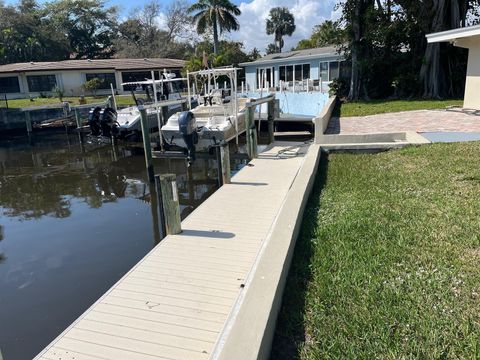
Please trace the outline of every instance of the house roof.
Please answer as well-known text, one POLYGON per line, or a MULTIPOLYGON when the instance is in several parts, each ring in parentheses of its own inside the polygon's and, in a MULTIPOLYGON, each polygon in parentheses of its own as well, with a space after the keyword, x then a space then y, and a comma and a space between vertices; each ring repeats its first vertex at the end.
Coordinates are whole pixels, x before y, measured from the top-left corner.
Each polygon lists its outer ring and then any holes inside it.
POLYGON ((428 43, 443 42, 456 42, 457 40, 471 37, 476 36, 480 36, 480 25, 475 25, 477 26, 472 26, 461 28, 454 29, 452 30, 434 33, 426 35, 428 43))
POLYGON ((146 70, 160 68, 174 69, 184 67, 185 60, 162 58, 153 58, 151 59, 100 59, 70 60, 50 62, 35 62, 17 63, 4 65, 0 65, 0 73, 13 73, 24 72, 45 71, 78 70, 95 70, 99 69, 106 70, 146 70))
POLYGON ((251 62, 247 62, 239 64, 240 66, 244 66, 260 64, 271 63, 277 63, 286 61, 291 60, 301 60, 311 58, 318 58, 330 56, 339 55, 338 49, 330 45, 329 47, 325 47, 285 52, 272 54, 267 55, 255 61, 251 62))

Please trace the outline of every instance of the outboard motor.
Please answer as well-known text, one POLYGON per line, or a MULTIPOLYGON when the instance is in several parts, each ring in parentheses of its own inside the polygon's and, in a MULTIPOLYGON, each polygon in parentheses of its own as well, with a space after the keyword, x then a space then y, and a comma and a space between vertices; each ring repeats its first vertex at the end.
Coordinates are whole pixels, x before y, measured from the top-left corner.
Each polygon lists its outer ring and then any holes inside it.
POLYGON ((101 108, 99 107, 94 107, 96 108, 92 108, 89 112, 88 118, 88 122, 91 132, 91 134, 95 136, 99 136, 101 133, 100 116, 101 108))
POLYGON ((118 133, 117 119, 117 115, 116 111, 112 108, 108 107, 106 108, 100 112, 100 123, 102 134, 103 136, 107 137, 116 136, 118 133))
POLYGON ((195 115, 189 111, 185 111, 180 113, 178 120, 179 128, 180 133, 187 147, 187 151, 188 161, 190 165, 195 159, 195 146, 198 142, 198 136, 195 115))

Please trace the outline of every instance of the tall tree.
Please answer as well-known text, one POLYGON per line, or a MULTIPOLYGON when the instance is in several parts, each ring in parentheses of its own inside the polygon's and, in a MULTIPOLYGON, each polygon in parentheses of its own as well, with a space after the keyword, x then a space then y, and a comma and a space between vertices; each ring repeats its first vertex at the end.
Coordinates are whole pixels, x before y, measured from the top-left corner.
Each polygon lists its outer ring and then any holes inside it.
POLYGON ((112 42, 115 33, 117 9, 114 7, 106 7, 104 0, 58 0, 47 4, 46 9, 48 19, 56 27, 57 31, 67 34, 72 52, 71 56, 77 59, 88 58, 108 58, 112 56, 114 52, 112 42))
POLYGON ((239 30, 240 25, 236 17, 242 14, 239 8, 228 0, 199 0, 198 2, 193 4, 189 9, 189 13, 194 13, 193 18, 196 24, 198 33, 202 34, 206 32, 207 28, 212 28, 213 32, 214 53, 218 55, 219 34, 225 31, 230 32, 239 30))
POLYGON ((292 35, 296 28, 294 17, 286 7, 275 7, 270 10, 268 18, 266 20, 266 31, 268 35, 274 34, 275 46, 280 53, 284 45, 283 37, 292 35))
POLYGON ((299 41, 299 42, 296 48, 297 50, 328 46, 329 45, 335 45, 342 44, 345 40, 345 36, 344 31, 337 23, 330 20, 327 20, 321 24, 314 26, 312 34, 310 38, 299 41))
POLYGON ((193 50, 191 43, 193 24, 191 19, 187 12, 188 5, 184 1, 178 0, 172 3, 163 12, 161 6, 158 0, 151 0, 142 7, 134 10, 128 19, 121 23, 118 27, 117 37, 114 42, 117 53, 116 57, 136 57, 140 58, 151 57, 164 57, 187 58, 193 50), (161 28, 157 20, 161 15, 165 15, 165 27, 161 28))

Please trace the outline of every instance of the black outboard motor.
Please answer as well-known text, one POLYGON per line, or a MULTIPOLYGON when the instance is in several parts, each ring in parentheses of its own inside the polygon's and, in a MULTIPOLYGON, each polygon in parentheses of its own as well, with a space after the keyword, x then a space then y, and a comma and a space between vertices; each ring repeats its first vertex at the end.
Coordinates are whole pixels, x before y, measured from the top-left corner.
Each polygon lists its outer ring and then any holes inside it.
POLYGON ((107 137, 116 136, 118 133, 117 118, 117 114, 115 110, 112 108, 108 107, 101 111, 100 116, 100 123, 102 134, 103 136, 107 137))
POLYGON ((180 113, 178 120, 179 130, 185 143, 187 147, 187 151, 188 161, 190 165, 195 159, 195 146, 198 142, 198 136, 195 115, 189 111, 185 111, 180 113))
POLYGON ((101 108, 99 107, 94 107, 96 108, 92 108, 89 112, 88 118, 88 122, 91 132, 91 134, 95 136, 99 136, 101 133, 100 116, 101 108))

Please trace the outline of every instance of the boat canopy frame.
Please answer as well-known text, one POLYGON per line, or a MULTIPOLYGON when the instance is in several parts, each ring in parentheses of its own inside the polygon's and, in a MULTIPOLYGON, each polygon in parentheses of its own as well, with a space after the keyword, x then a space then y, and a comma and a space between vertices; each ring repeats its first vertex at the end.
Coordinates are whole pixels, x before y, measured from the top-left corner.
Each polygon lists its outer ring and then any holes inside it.
MULTIPOLYGON (((187 77, 188 105, 190 110, 192 109, 191 98, 190 77, 192 77, 195 85, 198 78, 205 80, 207 80, 206 89, 205 88, 206 93, 210 94, 212 90, 212 79, 213 81, 213 85, 216 84, 216 80, 221 76, 225 76, 229 78, 231 89, 231 102, 233 99, 233 114, 235 118, 236 141, 238 145, 238 111, 237 88, 237 78, 238 70, 242 69, 231 66, 222 67, 207 69, 196 71, 191 72, 187 71, 187 77)), ((192 89, 193 95, 195 95, 195 89, 192 89)))

